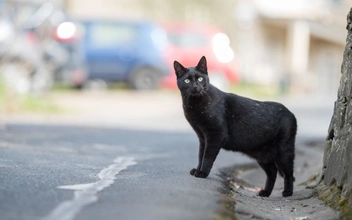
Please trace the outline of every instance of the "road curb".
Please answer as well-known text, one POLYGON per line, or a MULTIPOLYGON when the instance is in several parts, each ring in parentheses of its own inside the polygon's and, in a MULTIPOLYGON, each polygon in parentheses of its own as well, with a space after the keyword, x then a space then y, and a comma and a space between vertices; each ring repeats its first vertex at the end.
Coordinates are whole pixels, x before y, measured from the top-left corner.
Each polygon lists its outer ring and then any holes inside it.
POLYGON ((317 192, 314 187, 307 187, 307 180, 317 175, 321 169, 323 150, 321 145, 311 146, 300 144, 296 149, 295 174, 296 178, 294 194, 290 197, 282 197, 281 192, 283 188, 283 179, 278 176, 272 195, 266 198, 257 196, 258 191, 264 186, 265 180, 265 174, 256 163, 256 162, 238 165, 225 168, 221 171, 227 175, 226 180, 229 186, 232 190, 234 202, 234 214, 237 219, 293 219, 297 220, 308 219, 340 219, 338 212, 326 206, 323 201, 319 200, 317 192))

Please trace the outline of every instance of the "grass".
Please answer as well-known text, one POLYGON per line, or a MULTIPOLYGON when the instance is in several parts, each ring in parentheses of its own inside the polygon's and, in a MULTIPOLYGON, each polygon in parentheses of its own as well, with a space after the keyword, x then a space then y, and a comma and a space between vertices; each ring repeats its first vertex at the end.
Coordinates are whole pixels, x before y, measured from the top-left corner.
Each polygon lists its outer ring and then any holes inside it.
POLYGON ((53 86, 52 90, 55 91, 68 91, 76 89, 73 87, 73 86, 65 84, 59 83, 55 83, 53 86))
MULTIPOLYGON (((256 99, 264 99, 273 98, 283 94, 283 92, 281 88, 277 85, 264 85, 252 83, 238 83, 240 84, 232 85, 228 91, 239 95, 250 97, 256 99)), ((108 88, 106 88, 110 91, 133 91, 128 84, 124 83, 110 83, 112 84, 108 84, 108 88)), ((78 90, 72 86, 58 83, 54 83, 53 91, 59 91, 57 92, 66 91, 71 91, 78 90)), ((162 88, 161 87, 160 91, 171 91, 173 90, 162 88)), ((179 89, 175 89, 176 92, 179 89)))
POLYGON ((59 106, 54 102, 47 96, 38 96, 26 95, 22 96, 9 91, 6 88, 2 81, 0 79, 0 113, 4 114, 25 113, 33 113, 56 114, 64 112, 64 109, 59 106))
POLYGON ((278 86, 254 84, 250 83, 242 83, 232 86, 230 92, 232 92, 239 95, 248 97, 256 99, 269 99, 274 98, 282 94, 279 87, 278 86))
POLYGON ((42 113, 55 114, 62 113, 63 111, 63 109, 53 102, 47 98, 43 97, 25 96, 21 101, 20 106, 20 110, 27 111, 25 112, 42 113))
MULTIPOLYGON (((0 80, 0 113, 9 113, 7 114, 16 113, 33 113, 58 114, 64 112, 64 109, 56 104, 53 100, 50 99, 50 95, 40 96, 33 96, 29 95, 21 96, 9 93, 6 89, 3 83, 2 84, 0 80)), ((248 83, 241 83, 231 87, 229 91, 237 94, 259 100, 266 100, 273 99, 281 94, 279 86, 270 86, 248 83)), ((53 92, 59 92, 72 91, 77 90, 73 87, 62 84, 55 84, 53 88, 53 92)), ((130 90, 126 84, 113 84, 109 86, 109 91, 119 91, 130 90)), ((164 92, 169 90, 160 89, 164 92)))
POLYGON ((318 194, 319 199, 329 206, 333 209, 338 210, 343 217, 347 220, 352 220, 352 213, 351 209, 352 199, 351 199, 349 194, 343 196, 342 193, 341 188, 338 187, 334 184, 330 186, 327 186, 323 184, 319 184, 317 188, 318 194))

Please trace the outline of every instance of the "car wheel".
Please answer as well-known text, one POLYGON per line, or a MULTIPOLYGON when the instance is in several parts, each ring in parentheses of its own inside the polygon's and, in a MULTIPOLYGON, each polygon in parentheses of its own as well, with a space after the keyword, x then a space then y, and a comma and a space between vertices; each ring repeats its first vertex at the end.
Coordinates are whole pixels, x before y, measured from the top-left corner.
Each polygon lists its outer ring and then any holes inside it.
POLYGON ((155 69, 149 68, 144 67, 137 70, 133 73, 131 78, 130 79, 130 84, 133 89, 138 90, 148 90, 155 89, 158 87, 159 81, 159 75, 155 69))
POLYGON ((225 75, 220 72, 210 72, 209 75, 209 79, 211 84, 219 89, 223 91, 225 91, 229 90, 230 86, 230 84, 228 80, 225 76, 225 75))

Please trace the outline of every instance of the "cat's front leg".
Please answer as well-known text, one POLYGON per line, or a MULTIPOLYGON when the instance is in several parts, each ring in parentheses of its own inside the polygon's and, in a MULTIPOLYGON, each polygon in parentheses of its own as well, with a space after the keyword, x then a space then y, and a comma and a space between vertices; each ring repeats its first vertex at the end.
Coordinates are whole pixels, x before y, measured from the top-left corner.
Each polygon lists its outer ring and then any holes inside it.
POLYGON ((200 171, 202 164, 202 162, 204 154, 205 144, 204 139, 203 141, 200 137, 199 139, 199 147, 198 160, 198 164, 197 168, 193 168, 190 172, 191 175, 195 175, 195 173, 200 171))
POLYGON ((222 142, 216 142, 216 141, 211 144, 207 144, 205 148, 204 155, 202 162, 202 165, 199 171, 196 171, 194 175, 196 177, 202 178, 206 178, 209 174, 212 168, 214 162, 221 148, 219 144, 217 144, 222 142))

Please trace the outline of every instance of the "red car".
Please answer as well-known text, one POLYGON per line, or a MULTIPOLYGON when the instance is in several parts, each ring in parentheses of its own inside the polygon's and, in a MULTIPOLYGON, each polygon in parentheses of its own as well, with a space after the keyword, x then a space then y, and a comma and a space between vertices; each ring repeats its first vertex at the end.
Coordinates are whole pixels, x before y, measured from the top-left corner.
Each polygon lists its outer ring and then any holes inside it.
POLYGON ((171 88, 177 88, 176 77, 173 68, 173 62, 176 60, 186 67, 196 66, 200 58, 203 56, 207 57, 208 72, 210 76, 210 82, 214 85, 221 89, 227 89, 232 84, 239 82, 238 66, 235 60, 234 53, 230 46, 230 41, 227 35, 222 32, 219 28, 212 26, 202 26, 198 24, 173 23, 163 24, 163 26, 166 31, 169 43, 166 50, 167 63, 170 67, 171 72, 167 76, 162 79, 161 84, 162 87, 171 88))

